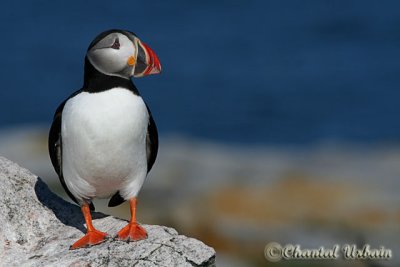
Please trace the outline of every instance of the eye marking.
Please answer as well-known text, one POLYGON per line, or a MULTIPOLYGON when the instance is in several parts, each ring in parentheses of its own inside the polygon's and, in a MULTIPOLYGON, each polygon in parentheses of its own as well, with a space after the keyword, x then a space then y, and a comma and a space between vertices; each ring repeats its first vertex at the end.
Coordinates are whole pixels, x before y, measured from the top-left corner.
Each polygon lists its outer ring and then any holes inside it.
POLYGON ((119 38, 116 38, 112 46, 111 47, 111 48, 116 49, 118 50, 120 47, 119 38))

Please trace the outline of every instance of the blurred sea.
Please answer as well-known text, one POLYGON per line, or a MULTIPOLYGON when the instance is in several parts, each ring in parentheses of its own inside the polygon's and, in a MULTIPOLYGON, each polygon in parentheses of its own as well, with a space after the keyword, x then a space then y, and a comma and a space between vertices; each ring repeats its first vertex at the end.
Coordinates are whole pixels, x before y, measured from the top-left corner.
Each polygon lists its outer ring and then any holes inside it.
POLYGON ((398 120, 400 92, 398 88, 400 81, 400 3, 396 1, 276 1, 123 1, 115 3, 101 0, 93 2, 30 1, 22 2, 1 1, 0 5, 2 41, 0 47, 2 52, 0 127, 26 123, 40 123, 48 125, 58 104, 82 84, 83 60, 87 46, 98 33, 108 28, 122 28, 132 30, 155 50, 160 58, 163 68, 162 75, 134 80, 151 109, 162 134, 179 134, 222 142, 251 144, 305 144, 327 140, 370 143, 381 142, 399 142, 400 126, 398 120))
MULTIPOLYGON (((72 2, 50 1, 1 1, 0 6, 1 58, 0 87, 0 155, 15 161, 43 178, 55 192, 65 197, 48 157, 47 148, 47 132, 57 105, 81 86, 83 78, 83 59, 88 45, 99 32, 112 28, 121 28, 133 31, 158 54, 163 68, 163 74, 134 80, 155 118, 160 134, 160 152, 155 166, 143 187, 138 208, 140 221, 149 224, 162 224, 174 227, 181 233, 196 237, 216 248, 218 266, 240 267, 245 266, 358 266, 362 267, 398 266, 400 246, 400 197, 398 193, 400 172, 400 124, 398 120, 400 91, 400 2, 396 1, 222 1, 127 1, 113 2, 101 0, 72 2), (330 247, 334 244, 370 244, 374 247, 384 246, 393 250, 394 258, 389 261, 287 262, 277 265, 267 262, 263 256, 264 246, 270 241, 299 244, 306 248, 330 247)), ((111 209, 105 208, 105 201, 95 200, 98 210, 125 218, 129 216, 127 205, 111 209)))

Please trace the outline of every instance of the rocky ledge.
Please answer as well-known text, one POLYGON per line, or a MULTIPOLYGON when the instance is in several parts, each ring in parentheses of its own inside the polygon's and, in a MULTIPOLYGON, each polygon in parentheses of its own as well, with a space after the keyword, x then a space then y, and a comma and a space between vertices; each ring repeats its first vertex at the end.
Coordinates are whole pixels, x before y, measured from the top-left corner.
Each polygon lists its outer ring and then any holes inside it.
MULTIPOLYGON (((69 250, 69 246, 84 234, 85 228, 83 217, 78 206, 68 203, 51 192, 45 183, 38 177, 14 163, 0 156, 0 266, 169 266, 215 266, 215 253, 214 249, 195 239, 180 235, 174 229, 163 226, 149 225, 143 225, 148 232, 148 239, 129 243, 119 241, 109 240, 99 245, 83 249, 69 250)), ((127 223, 126 221, 100 213, 93 212, 93 225, 112 236, 127 223)))

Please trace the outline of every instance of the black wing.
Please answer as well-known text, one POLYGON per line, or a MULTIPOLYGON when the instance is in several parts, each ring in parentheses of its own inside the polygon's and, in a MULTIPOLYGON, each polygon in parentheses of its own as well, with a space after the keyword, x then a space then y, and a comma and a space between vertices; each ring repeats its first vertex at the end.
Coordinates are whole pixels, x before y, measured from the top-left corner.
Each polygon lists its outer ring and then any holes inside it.
MULTIPOLYGON (((53 118, 53 122, 50 129, 48 141, 48 147, 51 161, 54 168, 59 177, 61 183, 64 189, 70 198, 75 202, 79 204, 77 200, 69 190, 66 185, 63 175, 62 170, 62 147, 61 130, 62 114, 65 104, 68 100, 82 91, 83 90, 78 90, 67 99, 61 103, 57 109, 53 118)), ((91 210, 94 210, 94 206, 91 202, 90 206, 91 210)))
POLYGON ((147 172, 151 172, 150 171, 155 162, 158 152, 158 133, 156 125, 154 120, 148 107, 147 108, 149 115, 149 122, 147 134, 146 139, 146 144, 147 164, 147 172))
MULTIPOLYGON (((147 173, 149 173, 151 169, 155 162, 157 156, 158 150, 158 133, 155 122, 148 107, 146 105, 149 116, 149 122, 147 130, 146 140, 146 144, 147 166, 147 173)), ((109 207, 113 207, 117 206, 121 204, 125 201, 119 193, 119 190, 117 193, 113 195, 108 204, 109 207)))

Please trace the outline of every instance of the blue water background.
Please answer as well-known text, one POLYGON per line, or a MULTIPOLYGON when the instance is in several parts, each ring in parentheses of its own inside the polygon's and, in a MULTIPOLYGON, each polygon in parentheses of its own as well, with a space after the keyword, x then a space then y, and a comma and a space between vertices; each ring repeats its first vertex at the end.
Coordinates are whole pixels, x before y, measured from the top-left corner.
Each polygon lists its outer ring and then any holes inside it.
POLYGON ((329 140, 367 143, 400 142, 400 89, 400 1, 394 1, 155 1, 101 1, 1 1, 0 6, 1 57, 0 74, 0 127, 39 123, 50 126, 53 113, 60 102, 82 85, 83 60, 87 46, 99 32, 112 28, 128 29, 134 32, 158 54, 163 68, 163 74, 134 80, 152 111, 161 135, 176 134, 228 143, 305 144, 329 140))

